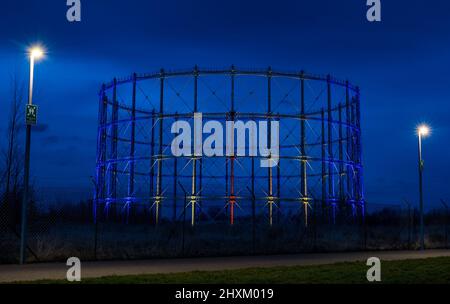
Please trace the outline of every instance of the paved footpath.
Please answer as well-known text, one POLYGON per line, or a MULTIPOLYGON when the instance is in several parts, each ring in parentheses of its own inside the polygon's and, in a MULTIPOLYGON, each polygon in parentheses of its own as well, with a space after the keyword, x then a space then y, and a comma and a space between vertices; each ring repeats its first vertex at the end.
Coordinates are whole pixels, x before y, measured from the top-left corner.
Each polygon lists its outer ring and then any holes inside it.
MULTIPOLYGON (((118 275, 130 275, 186 272, 193 271, 209 271, 239 269, 255 267, 293 266, 304 265, 319 265, 343 262, 365 261, 370 257, 378 257, 382 260, 400 260, 450 256, 450 250, 428 250, 423 252, 417 251, 396 251, 362 252, 331 253, 264 256, 226 257, 173 259, 163 259, 128 261, 108 261, 82 262, 82 278, 88 278, 118 275)), ((39 264, 15 265, 0 265, 0 283, 4 283, 20 281, 30 281, 46 279, 65 279, 68 267, 63 263, 41 263, 39 264)))

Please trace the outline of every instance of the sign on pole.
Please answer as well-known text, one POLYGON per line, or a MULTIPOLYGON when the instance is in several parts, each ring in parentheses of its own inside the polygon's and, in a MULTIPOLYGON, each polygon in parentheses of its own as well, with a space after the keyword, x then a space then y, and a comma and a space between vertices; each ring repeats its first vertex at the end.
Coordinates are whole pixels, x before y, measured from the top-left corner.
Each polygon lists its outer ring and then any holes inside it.
POLYGON ((38 109, 36 105, 27 105, 26 110, 26 124, 29 125, 36 125, 37 123, 37 111, 38 109))

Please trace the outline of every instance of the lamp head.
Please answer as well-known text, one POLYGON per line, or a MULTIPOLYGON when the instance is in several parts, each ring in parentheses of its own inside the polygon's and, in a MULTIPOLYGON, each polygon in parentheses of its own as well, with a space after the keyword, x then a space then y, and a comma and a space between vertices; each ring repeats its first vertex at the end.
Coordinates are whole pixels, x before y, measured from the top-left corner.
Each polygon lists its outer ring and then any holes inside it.
POLYGON ((39 46, 34 46, 30 48, 29 51, 30 58, 32 58, 36 60, 41 59, 44 55, 44 50, 39 46))
POLYGON ((418 135, 422 136, 426 136, 430 134, 430 130, 429 126, 428 126, 424 124, 418 126, 417 131, 418 135))

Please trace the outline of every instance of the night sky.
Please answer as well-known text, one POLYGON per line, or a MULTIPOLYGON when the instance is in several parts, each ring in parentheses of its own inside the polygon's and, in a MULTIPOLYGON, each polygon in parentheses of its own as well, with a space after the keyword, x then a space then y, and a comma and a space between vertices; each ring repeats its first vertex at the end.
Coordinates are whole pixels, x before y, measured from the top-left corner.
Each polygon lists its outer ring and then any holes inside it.
MULTIPOLYGON (((270 66, 283 70, 304 70, 319 74, 331 74, 341 79, 348 79, 361 86, 362 102, 363 153, 366 197, 370 204, 400 204, 404 197, 417 205, 417 139, 414 128, 423 121, 432 125, 432 136, 424 141, 426 205, 439 206, 439 198, 450 199, 449 175, 450 169, 450 2, 442 0, 392 1, 382 0, 382 23, 369 23, 366 19, 366 1, 304 0, 252 1, 236 0, 218 1, 82 0, 82 23, 66 22, 66 0, 2 0, 0 6, 0 133, 5 134, 10 98, 10 78, 16 74, 26 85, 28 78, 27 46, 37 41, 45 45, 48 57, 36 66, 34 102, 39 105, 39 127, 34 129, 32 147, 32 181, 49 201, 61 198, 77 199, 90 197, 92 192, 90 176, 94 175, 96 146, 98 92, 101 84, 115 77, 127 76, 134 72, 152 72, 161 68, 174 69, 190 68, 197 64, 202 67, 224 67, 233 64, 240 67, 263 68, 270 66)), ((1 149, 6 147, 6 139, 1 135, 1 149)))

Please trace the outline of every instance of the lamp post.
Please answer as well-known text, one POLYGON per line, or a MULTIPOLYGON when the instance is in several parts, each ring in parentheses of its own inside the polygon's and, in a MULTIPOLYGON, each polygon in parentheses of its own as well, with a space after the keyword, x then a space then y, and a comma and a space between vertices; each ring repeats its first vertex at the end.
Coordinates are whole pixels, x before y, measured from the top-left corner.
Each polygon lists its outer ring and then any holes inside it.
POLYGON ((417 128, 418 140, 418 157, 419 179, 419 188, 420 210, 420 250, 424 250, 425 246, 424 235, 424 220, 423 199, 423 176, 422 178, 423 173, 424 163, 422 157, 422 138, 427 136, 430 132, 429 126, 425 125, 421 125, 417 128))
MULTIPOLYGON (((26 129, 26 140, 25 153, 24 176, 24 190, 22 203, 21 218, 21 232, 20 255, 20 264, 24 264, 26 259, 26 254, 25 250, 26 246, 27 212, 28 201, 29 197, 29 179, 30 157, 31 131, 31 123, 27 122, 26 129)), ((37 47, 32 47, 29 51, 30 65, 29 88, 28 102, 28 106, 32 105, 33 88, 34 76, 34 65, 36 60, 38 60, 44 56, 44 52, 41 47, 35 46, 37 47)))

